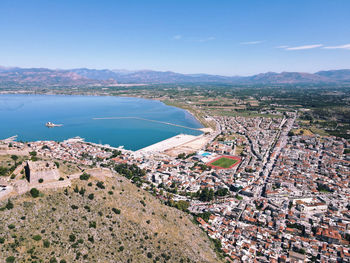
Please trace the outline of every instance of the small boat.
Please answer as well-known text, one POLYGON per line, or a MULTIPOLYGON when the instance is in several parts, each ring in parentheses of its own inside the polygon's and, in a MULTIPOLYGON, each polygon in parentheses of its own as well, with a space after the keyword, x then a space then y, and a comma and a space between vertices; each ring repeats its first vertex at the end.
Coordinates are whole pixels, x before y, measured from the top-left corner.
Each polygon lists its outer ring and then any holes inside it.
POLYGON ((45 125, 45 126, 50 128, 55 127, 60 127, 64 125, 60 124, 55 124, 51 122, 47 122, 45 125))

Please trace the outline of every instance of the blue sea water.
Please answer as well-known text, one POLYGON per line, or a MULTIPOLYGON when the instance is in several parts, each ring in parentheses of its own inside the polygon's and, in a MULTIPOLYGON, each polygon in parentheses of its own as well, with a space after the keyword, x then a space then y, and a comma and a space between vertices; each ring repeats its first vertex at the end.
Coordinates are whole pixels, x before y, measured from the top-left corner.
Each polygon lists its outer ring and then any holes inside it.
POLYGON ((108 144, 115 147, 122 146, 126 149, 137 150, 181 133, 199 135, 200 131, 137 119, 111 119, 97 120, 92 118, 117 117, 135 117, 166 122, 193 128, 202 128, 201 124, 190 114, 186 111, 175 107, 168 106, 161 102, 147 99, 105 96, 34 95, 33 95, 4 94, 0 96, 0 140, 17 134, 19 141, 53 140, 60 141, 77 136, 83 137, 86 141, 103 144, 108 144), (63 127, 47 128, 44 124, 49 121, 58 124, 63 124, 63 127))

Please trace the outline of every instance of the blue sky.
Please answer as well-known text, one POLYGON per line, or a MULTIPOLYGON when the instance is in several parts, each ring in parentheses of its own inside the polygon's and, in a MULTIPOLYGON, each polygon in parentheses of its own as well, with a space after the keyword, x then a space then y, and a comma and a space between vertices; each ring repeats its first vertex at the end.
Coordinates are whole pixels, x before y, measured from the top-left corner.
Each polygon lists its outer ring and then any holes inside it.
POLYGON ((293 71, 314 72, 320 70, 350 68, 350 1, 346 0, 202 0, 125 0, 121 1, 93 0, 76 1, 56 0, 35 0, 31 1, 4 0, 0 1, 0 65, 7 66, 63 68, 89 67, 89 68, 169 70, 184 73, 204 73, 228 75, 247 75, 270 71, 293 71))

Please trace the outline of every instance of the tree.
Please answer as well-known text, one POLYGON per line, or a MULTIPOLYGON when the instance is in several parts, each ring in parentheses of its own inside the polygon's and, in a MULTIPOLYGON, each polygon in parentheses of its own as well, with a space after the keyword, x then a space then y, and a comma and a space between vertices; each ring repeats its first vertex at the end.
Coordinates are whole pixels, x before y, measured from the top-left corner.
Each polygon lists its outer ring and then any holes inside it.
POLYGON ((15 167, 17 165, 17 161, 19 157, 16 155, 11 155, 11 159, 15 162, 15 167))
POLYGON ((120 214, 121 212, 121 210, 120 209, 112 208, 112 211, 116 214, 120 214))
POLYGON ((210 212, 202 212, 204 213, 200 213, 195 216, 200 217, 205 221, 208 222, 209 220, 209 218, 211 214, 210 212))
POLYGON ((174 200, 170 200, 169 203, 169 205, 175 207, 180 210, 185 211, 187 211, 190 204, 189 203, 189 202, 182 200, 181 200, 177 202, 172 201, 174 200))
POLYGON ((213 200, 214 196, 214 192, 213 189, 210 189, 210 191, 207 187, 205 188, 201 191, 200 190, 199 196, 199 200, 202 201, 207 202, 213 200))
POLYGON ((96 185, 97 187, 101 189, 105 189, 104 183, 102 181, 98 181, 96 185))
POLYGON ((14 256, 10 256, 6 258, 6 263, 11 263, 15 262, 15 257, 14 256))
POLYGON ((60 163, 56 161, 54 162, 57 168, 59 168, 60 167, 60 163))
POLYGON ((6 205, 6 209, 10 210, 13 209, 14 206, 10 199, 8 199, 8 201, 6 205))
POLYGON ((36 241, 39 241, 43 238, 39 235, 35 235, 31 238, 36 241))
POLYGON ((227 188, 222 188, 218 189, 215 193, 216 196, 225 196, 229 194, 229 192, 227 188))
POLYGON ((90 174, 88 174, 84 172, 81 176, 80 174, 80 180, 88 180, 90 178, 90 174))
POLYGON ((69 241, 71 242, 75 242, 76 238, 76 237, 73 233, 69 235, 69 241))
POLYGON ((30 191, 30 193, 33 198, 37 198, 38 197, 40 193, 38 189, 34 188, 33 187, 30 191))
POLYGON ((8 169, 5 167, 0 166, 0 176, 6 176, 8 172, 8 169))
POLYGON ((50 242, 48 240, 44 240, 43 242, 43 246, 46 248, 49 248, 50 246, 50 242))
POLYGON ((180 159, 185 159, 186 158, 186 154, 185 153, 182 153, 178 154, 177 158, 180 159))

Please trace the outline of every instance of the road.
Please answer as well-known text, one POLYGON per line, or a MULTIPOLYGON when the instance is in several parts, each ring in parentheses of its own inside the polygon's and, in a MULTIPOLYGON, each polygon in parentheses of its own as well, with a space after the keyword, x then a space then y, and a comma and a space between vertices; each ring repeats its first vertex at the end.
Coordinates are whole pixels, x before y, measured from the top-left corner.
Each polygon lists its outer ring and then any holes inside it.
POLYGON ((295 115, 287 120, 287 125, 286 129, 282 130, 283 124, 286 122, 281 123, 280 127, 279 138, 275 141, 277 141, 277 143, 273 145, 269 152, 269 158, 264 158, 264 162, 262 174, 264 181, 263 185, 260 190, 259 196, 263 195, 266 188, 267 182, 276 161, 280 153, 281 149, 285 147, 287 143, 289 130, 290 131, 291 130, 296 119, 297 114, 295 112, 295 115), (275 154, 272 156, 273 152, 275 154))

